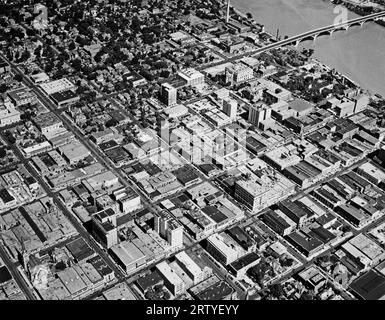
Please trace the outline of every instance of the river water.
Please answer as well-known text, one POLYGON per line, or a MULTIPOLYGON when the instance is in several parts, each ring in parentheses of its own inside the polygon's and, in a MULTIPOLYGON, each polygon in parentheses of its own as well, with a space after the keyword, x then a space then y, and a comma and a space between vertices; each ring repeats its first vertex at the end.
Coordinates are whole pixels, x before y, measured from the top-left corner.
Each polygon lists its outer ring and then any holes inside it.
MULTIPOLYGON (((352 27, 347 31, 339 31, 330 36, 323 36, 317 39, 315 43, 311 41, 307 41, 301 44, 302 47, 313 48, 315 52, 314 57, 350 78, 364 88, 368 89, 374 93, 378 93, 385 97, 385 27, 372 23, 366 23, 362 27, 356 26, 352 27)), ((282 39, 286 36, 292 36, 313 29, 333 24, 337 14, 333 13, 335 6, 326 0, 232 0, 231 4, 237 9, 245 13, 250 12, 256 21, 265 25, 265 30, 275 36, 278 28, 282 39)), ((348 18, 352 19, 359 16, 349 11, 348 18)))

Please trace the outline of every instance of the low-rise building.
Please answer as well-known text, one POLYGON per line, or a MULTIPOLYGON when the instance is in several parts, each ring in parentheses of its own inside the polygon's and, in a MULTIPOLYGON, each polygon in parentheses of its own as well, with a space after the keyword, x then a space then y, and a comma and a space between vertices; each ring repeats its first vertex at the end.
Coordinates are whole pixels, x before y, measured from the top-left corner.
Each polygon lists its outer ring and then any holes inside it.
POLYGON ((62 92, 68 90, 75 89, 75 85, 69 80, 65 78, 60 79, 49 82, 40 84, 40 86, 48 96, 58 92, 62 92))
POLYGON ((359 167, 357 169, 357 173, 364 177, 366 179, 373 183, 375 185, 379 185, 381 182, 385 181, 385 172, 377 166, 370 162, 366 162, 359 167))
POLYGON ((44 113, 37 116, 33 118, 33 120, 36 125, 43 135, 44 134, 48 134, 60 128, 63 124, 61 120, 52 112, 47 112, 49 113, 44 113))
POLYGON ((225 71, 226 79, 226 83, 236 84, 242 82, 252 79, 254 76, 253 69, 242 63, 238 63, 230 67, 227 67, 225 71))
POLYGON ((55 103, 55 104, 59 107, 67 106, 76 102, 80 100, 80 97, 76 93, 71 90, 63 90, 65 91, 55 92, 51 94, 50 93, 50 97, 55 103))
POLYGON ((194 86, 204 83, 205 79, 204 75, 198 71, 192 68, 188 68, 183 70, 178 73, 178 76, 185 81, 187 85, 194 86))
POLYGON ((6 101, 0 101, 0 126, 5 126, 20 121, 20 113, 15 107, 9 100, 4 100, 6 101))
POLYGON ((145 264, 146 260, 146 255, 133 243, 128 241, 124 241, 110 248, 111 254, 115 259, 118 263, 128 274, 133 272, 137 269, 145 264))
POLYGON ((91 155, 91 153, 80 141, 76 140, 75 140, 58 148, 59 152, 71 165, 79 162, 91 155))
POLYGON ((9 97, 13 103, 16 107, 23 106, 32 103, 36 101, 36 96, 32 91, 22 88, 7 93, 9 97))
POLYGON ((276 232, 282 236, 286 236, 290 233, 296 228, 297 224, 290 219, 286 216, 279 210, 274 211, 269 209, 263 216, 264 222, 271 228, 276 232))

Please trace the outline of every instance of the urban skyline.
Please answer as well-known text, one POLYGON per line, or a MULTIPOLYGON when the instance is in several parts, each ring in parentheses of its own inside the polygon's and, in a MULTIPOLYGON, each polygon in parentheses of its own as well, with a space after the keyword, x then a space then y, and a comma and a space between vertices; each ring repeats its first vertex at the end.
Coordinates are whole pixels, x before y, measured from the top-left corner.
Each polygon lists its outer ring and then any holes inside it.
MULTIPOLYGON (((334 22, 293 35, 271 35, 255 13, 241 12, 235 8, 235 0, 158 1, 154 0, 14 1, 0 3, 0 186, 0 300, 186 300, 191 301, 232 300, 379 300, 385 298, 385 97, 363 87, 331 66, 315 58, 315 49, 303 44, 334 40, 333 36, 370 25, 385 26, 385 1, 333 1, 334 5, 359 15, 351 18, 339 9, 334 22)), ((149 301, 149 315, 166 311, 149 301)), ((237 305, 220 309, 226 313, 237 314, 237 305)), ((169 309, 175 317, 182 315, 183 309, 169 309)), ((201 307, 202 314, 220 310, 201 307)))

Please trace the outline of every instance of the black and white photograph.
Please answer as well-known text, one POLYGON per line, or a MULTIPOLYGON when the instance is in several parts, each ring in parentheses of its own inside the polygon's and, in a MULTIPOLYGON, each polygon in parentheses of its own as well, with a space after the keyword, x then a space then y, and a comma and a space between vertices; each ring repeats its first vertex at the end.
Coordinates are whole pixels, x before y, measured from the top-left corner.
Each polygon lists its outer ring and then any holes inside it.
POLYGON ((300 306, 316 301, 326 306, 335 300, 354 302, 385 299, 385 0, 0 0, 0 299, 14 308, 21 304, 45 306, 57 300, 71 308, 74 300, 92 301, 92 306, 123 299, 126 312, 131 305, 145 319, 207 318, 248 319, 262 304, 278 310, 280 304, 300 306))

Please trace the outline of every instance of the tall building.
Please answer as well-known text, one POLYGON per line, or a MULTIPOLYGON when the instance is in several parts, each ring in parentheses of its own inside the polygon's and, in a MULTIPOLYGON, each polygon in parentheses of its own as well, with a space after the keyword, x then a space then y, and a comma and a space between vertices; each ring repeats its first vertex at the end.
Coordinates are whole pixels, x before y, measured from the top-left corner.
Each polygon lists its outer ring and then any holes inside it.
POLYGON ((248 121, 254 125, 259 129, 266 130, 268 127, 272 122, 271 113, 272 111, 270 107, 269 107, 263 103, 259 103, 259 104, 251 106, 249 110, 249 112, 248 121))
POLYGON ((169 106, 175 105, 177 102, 177 89, 168 83, 164 83, 161 87, 161 94, 160 92, 162 102, 169 106))
POLYGON ((168 226, 172 219, 172 217, 167 214, 166 211, 161 211, 156 214, 154 218, 154 227, 155 231, 163 237, 166 238, 167 235, 166 232, 168 228, 168 226))
POLYGON ((366 109, 369 103, 369 96, 365 95, 360 95, 353 97, 352 100, 354 103, 354 113, 358 113, 366 109))
POLYGON ((236 100, 230 99, 224 99, 223 104, 223 112, 232 119, 235 119, 237 114, 237 107, 238 105, 236 100))
POLYGON ((258 175, 251 173, 249 178, 236 180, 235 187, 234 196, 236 200, 248 207, 251 211, 256 212, 265 208, 293 193, 295 189, 295 184, 282 175, 272 170, 262 169, 258 175))
POLYGON ((118 234, 116 226, 117 226, 116 219, 116 214, 113 209, 108 209, 99 212, 93 215, 91 219, 92 225, 92 233, 95 238, 105 247, 110 248, 118 243, 118 234))
POLYGON ((166 238, 170 246, 174 248, 178 248, 183 246, 183 226, 179 224, 176 220, 172 220, 168 225, 168 227, 166 231, 166 238))
POLYGON ((114 199, 118 202, 120 211, 124 214, 134 211, 140 207, 141 205, 141 201, 140 197, 132 188, 128 187, 126 188, 117 190, 113 192, 114 199))
POLYGON ((157 233, 162 237, 167 240, 168 244, 173 247, 181 247, 183 244, 183 226, 176 221, 171 215, 171 214, 166 211, 161 211, 163 212, 158 212, 154 219, 154 228, 157 233))

